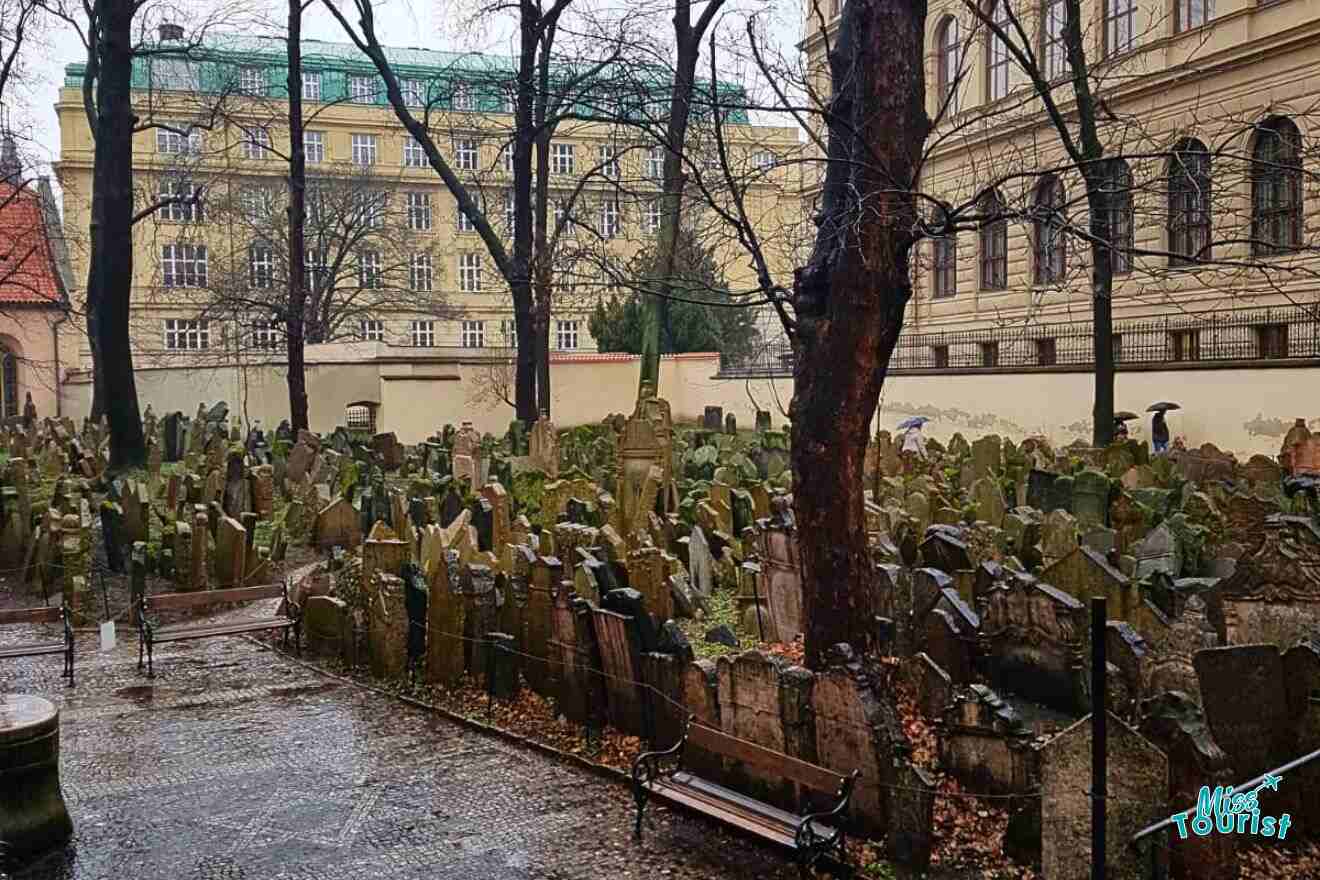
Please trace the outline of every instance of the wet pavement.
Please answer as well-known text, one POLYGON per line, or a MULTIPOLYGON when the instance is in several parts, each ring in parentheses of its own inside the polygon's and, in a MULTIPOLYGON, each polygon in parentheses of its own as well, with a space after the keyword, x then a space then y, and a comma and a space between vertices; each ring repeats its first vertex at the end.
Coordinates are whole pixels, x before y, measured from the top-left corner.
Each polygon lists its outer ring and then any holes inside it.
MULTIPOLYGON (((797 876, 783 854, 731 835, 713 823, 650 806, 646 842, 639 847, 631 838, 632 801, 625 787, 352 684, 335 681, 238 637, 158 646, 154 681, 138 673, 135 635, 121 626, 116 651, 98 654, 93 633, 79 633, 76 689, 63 687, 58 656, 0 661, 0 691, 41 694, 61 707, 61 784, 76 830, 70 845, 11 872, 12 880, 178 878, 185 880, 464 878, 475 880, 601 878, 772 878, 797 876)), ((41 628, 0 627, 0 644, 25 642, 41 628)))

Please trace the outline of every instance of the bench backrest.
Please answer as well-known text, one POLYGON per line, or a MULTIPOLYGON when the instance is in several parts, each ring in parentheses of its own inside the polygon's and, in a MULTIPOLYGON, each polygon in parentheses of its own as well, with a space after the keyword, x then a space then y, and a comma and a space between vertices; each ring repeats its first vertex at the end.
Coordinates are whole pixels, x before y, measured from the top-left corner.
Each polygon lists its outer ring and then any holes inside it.
POLYGON ((59 607, 36 607, 22 609, 0 610, 0 625, 9 624, 21 624, 54 623, 62 621, 63 609, 59 607))
POLYGON ((271 598, 283 598, 285 594, 284 584, 276 584, 183 593, 149 595, 144 598, 145 605, 152 610, 178 610, 205 607, 216 604, 245 602, 271 598))
POLYGON ((833 771, 761 746, 694 722, 689 725, 687 745, 698 747, 710 752, 743 762, 750 768, 797 783, 813 790, 834 794, 842 789, 846 777, 833 771))

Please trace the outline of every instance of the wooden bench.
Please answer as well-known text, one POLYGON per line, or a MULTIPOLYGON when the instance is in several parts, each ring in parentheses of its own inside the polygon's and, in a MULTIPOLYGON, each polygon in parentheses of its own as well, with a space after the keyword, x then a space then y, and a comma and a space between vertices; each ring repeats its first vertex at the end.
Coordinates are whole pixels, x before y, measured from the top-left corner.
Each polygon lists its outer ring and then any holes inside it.
POLYGON ((283 628, 286 646, 290 629, 295 633, 295 645, 300 655, 301 614, 298 607, 289 600, 286 583, 261 586, 147 596, 139 598, 135 614, 139 630, 139 671, 142 667, 144 650, 149 676, 154 677, 153 645, 159 643, 227 636, 283 628), (148 616, 153 612, 195 610, 222 604, 246 602, 280 597, 284 600, 273 617, 244 619, 232 621, 159 626, 148 616))
POLYGON ((805 878, 822 858, 833 853, 838 864, 844 866, 843 847, 848 805, 859 771, 844 775, 726 734, 689 719, 680 740, 668 750, 642 753, 633 762, 632 775, 637 812, 635 835, 640 840, 644 808, 651 795, 659 797, 794 851, 799 870, 805 878), (818 813, 793 814, 748 797, 697 775, 685 766, 685 757, 693 747, 740 762, 748 769, 796 783, 811 790, 824 793, 833 807, 818 813))
POLYGON ((70 687, 74 686, 74 640, 70 610, 66 607, 43 607, 9 610, 0 610, 0 625, 11 624, 44 624, 62 622, 64 629, 62 641, 37 642, 10 646, 0 646, 0 659, 59 654, 64 654, 64 668, 62 676, 70 687))

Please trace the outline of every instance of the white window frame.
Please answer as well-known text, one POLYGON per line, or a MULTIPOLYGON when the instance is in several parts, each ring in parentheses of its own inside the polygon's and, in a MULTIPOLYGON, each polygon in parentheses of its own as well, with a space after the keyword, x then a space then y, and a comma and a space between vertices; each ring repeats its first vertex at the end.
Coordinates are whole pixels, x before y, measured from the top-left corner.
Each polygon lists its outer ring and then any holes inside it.
POLYGON ((510 236, 514 235, 516 219, 516 213, 514 193, 512 190, 506 190, 503 197, 504 205, 504 215, 506 230, 510 236))
POLYGON ((464 348, 485 348, 485 320, 466 320, 461 322, 460 333, 460 345, 464 348))
POLYGON ((203 223, 204 215, 201 197, 202 187, 189 181, 166 177, 159 180, 158 195, 161 202, 171 198, 186 196, 189 200, 181 202, 172 202, 162 205, 158 213, 159 218, 165 222, 186 223, 203 223))
POLYGON ((348 96, 351 103, 360 104, 376 104, 376 95, 378 88, 373 76, 349 75, 347 79, 348 96))
POLYGON ((600 167, 601 172, 605 177, 615 180, 620 179, 621 171, 619 153, 616 147, 610 144, 600 144, 597 149, 597 163, 600 167))
POLYGON ((270 131, 262 126, 245 127, 242 132, 242 150, 243 158, 250 160, 269 160, 272 147, 272 143, 270 131))
POLYGON ((267 319, 255 319, 250 322, 250 342, 252 348, 262 350, 273 350, 279 348, 282 341, 283 335, 274 321, 267 319))
POLYGON ((500 321, 500 331, 503 343, 503 347, 517 349, 517 343, 516 322, 513 320, 505 319, 500 321))
POLYGON ((361 319, 359 322, 359 338, 363 341, 370 341, 379 342, 384 341, 384 328, 383 321, 376 319, 361 319))
POLYGON ((646 200, 643 215, 643 230, 649 234, 659 234, 663 221, 663 205, 661 197, 646 200))
POLYGON ((325 133, 321 131, 312 131, 304 130, 303 139, 304 158, 307 163, 317 164, 322 162, 326 159, 325 144, 325 133))
POLYGON ((753 163, 756 169, 763 171, 773 169, 778 163, 778 159, 776 155, 773 151, 763 150, 755 153, 753 157, 753 163))
POLYGON ((478 169, 479 155, 479 145, 475 139, 460 139, 455 142, 455 149, 456 163, 459 170, 468 171, 474 171, 478 169))
POLYGON ((431 320, 419 320, 411 321, 410 332, 412 347, 435 347, 435 322, 431 320))
POLYGON ((475 112, 478 108, 475 91, 467 83, 459 83, 455 87, 452 99, 452 109, 461 112, 475 112))
POLYGON ((514 149, 512 144, 507 144, 501 151, 503 169, 505 173, 510 174, 514 173, 514 149))
POLYGON ((239 89, 242 94, 250 96, 265 96, 267 89, 265 69, 257 67, 246 67, 240 67, 239 76, 239 89))
POLYGON ((423 80, 413 79, 401 79, 400 86, 405 104, 412 106, 426 106, 427 85, 423 80))
POLYGON ((404 142, 403 157, 403 166, 408 167, 423 168, 428 166, 429 162, 425 150, 419 141, 410 134, 404 142))
POLYGON ((156 133, 157 152, 170 155, 197 156, 201 154, 203 149, 203 131, 188 125, 171 124, 175 128, 182 129, 188 133, 184 134, 163 128, 157 128, 156 133))
POLYGON ((303 100, 320 102, 322 99, 322 76, 320 71, 312 71, 304 70, 302 73, 302 96, 303 100))
POLYGON ((384 275, 380 252, 375 251, 362 251, 357 254, 358 283, 359 289, 379 289, 383 287, 384 275))
POLYGON ((471 293, 477 293, 482 291, 482 276, 481 255, 476 252, 466 252, 458 254, 458 266, 459 286, 460 292, 471 293))
POLYGON ((556 321, 556 349, 563 351, 574 351, 578 349, 579 339, 579 321, 574 319, 556 321))
POLYGON ((653 181, 662 181, 664 173, 664 164, 666 152, 663 146, 652 146, 649 150, 646 159, 647 169, 646 177, 653 181))
POLYGON ((273 248, 267 243, 255 242, 248 247, 249 279, 249 288, 256 290, 268 290, 274 287, 275 262, 273 248))
POLYGON ((351 138, 353 163, 360 166, 368 166, 376 164, 378 155, 377 148, 377 138, 375 134, 361 133, 352 133, 351 138))
POLYGON ((269 189, 260 186, 248 185, 240 188, 238 196, 240 211, 245 221, 254 225, 268 221, 272 215, 271 194, 269 189))
POLYGON ((427 253, 413 254, 410 258, 410 289, 417 292, 433 292, 433 264, 431 255, 427 253))
POLYGON ((574 174, 575 162, 575 145, 571 143, 551 142, 551 173, 556 174, 574 174))
POLYGON ((164 339, 164 349, 172 351, 209 350, 209 321, 198 319, 165 319, 163 323, 164 339))
POLYGON ((456 230, 460 233, 471 233, 476 231, 475 225, 469 217, 460 209, 456 209, 456 230))
POLYGON ((406 203, 408 223, 409 228, 415 231, 430 231, 433 225, 431 196, 429 192, 409 191, 406 194, 406 203))
POLYGON ((620 235, 622 230, 622 213, 618 199, 611 198, 601 200, 599 212, 599 230, 602 237, 606 239, 612 239, 620 235))
POLYGON ((208 255, 206 246, 188 243, 172 243, 162 245, 162 285, 169 288, 193 288, 206 287, 208 280, 208 255))

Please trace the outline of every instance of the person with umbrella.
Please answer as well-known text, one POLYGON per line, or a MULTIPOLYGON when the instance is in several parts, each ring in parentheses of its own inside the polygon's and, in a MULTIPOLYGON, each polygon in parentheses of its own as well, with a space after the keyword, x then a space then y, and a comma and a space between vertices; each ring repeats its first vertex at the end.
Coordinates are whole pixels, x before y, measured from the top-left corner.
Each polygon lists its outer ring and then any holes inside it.
POLYGON ((900 449, 900 455, 904 460, 905 472, 911 472, 913 458, 925 459, 924 437, 921 432, 923 426, 930 419, 922 416, 917 416, 905 420, 897 426, 898 430, 903 431, 900 449))
POLYGON ((1128 411, 1117 411, 1114 416, 1114 423, 1113 438, 1115 442, 1122 442, 1129 439, 1129 432, 1125 422, 1138 418, 1138 414, 1128 411))
POLYGON ((1170 438, 1169 430, 1165 418, 1165 412, 1172 410, 1180 409, 1180 405, 1170 402, 1157 402, 1148 407, 1147 411, 1155 413, 1152 420, 1152 446, 1154 454, 1162 454, 1168 451, 1170 438))

